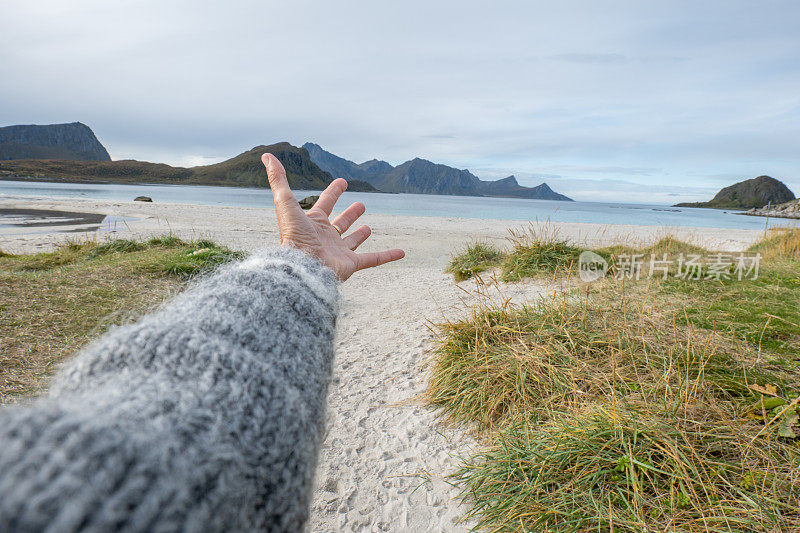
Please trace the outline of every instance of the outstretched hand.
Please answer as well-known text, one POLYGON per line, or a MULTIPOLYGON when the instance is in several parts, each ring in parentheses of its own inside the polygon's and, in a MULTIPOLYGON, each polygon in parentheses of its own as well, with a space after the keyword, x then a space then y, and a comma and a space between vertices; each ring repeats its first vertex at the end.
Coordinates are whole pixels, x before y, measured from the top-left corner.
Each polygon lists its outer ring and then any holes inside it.
POLYGON ((316 257, 325 265, 332 269, 337 277, 344 282, 356 271, 381 265, 404 257, 403 250, 393 249, 375 253, 355 253, 356 249, 371 235, 369 226, 363 225, 345 237, 344 235, 351 226, 365 211, 364 203, 355 202, 330 222, 329 217, 339 197, 347 188, 347 181, 341 178, 334 180, 321 194, 318 201, 307 213, 302 210, 289 186, 284 167, 274 155, 266 153, 261 156, 267 172, 274 200, 279 230, 279 243, 296 247, 316 257))

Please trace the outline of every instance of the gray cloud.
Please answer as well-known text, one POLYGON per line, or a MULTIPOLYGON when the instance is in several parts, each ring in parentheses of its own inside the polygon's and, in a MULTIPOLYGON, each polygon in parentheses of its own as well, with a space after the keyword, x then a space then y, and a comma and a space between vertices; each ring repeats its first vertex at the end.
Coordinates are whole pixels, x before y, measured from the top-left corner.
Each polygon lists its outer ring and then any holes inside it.
MULTIPOLYGON (((81 121, 91 125, 115 158, 128 157, 185 164, 226 158, 259 144, 285 140, 298 144, 310 140, 357 162, 376 157, 396 163, 418 156, 499 177, 513 173, 525 181, 546 173, 595 182, 597 192, 607 190, 601 180, 622 177, 636 185, 674 187, 674 194, 702 195, 735 177, 741 179, 767 173, 784 180, 800 193, 800 70, 800 4, 792 0, 758 3, 742 0, 651 2, 620 0, 612 4, 580 0, 559 2, 499 1, 486 10, 484 2, 464 1, 381 3, 347 0, 339 2, 233 0, 229 2, 133 0, 102 1, 4 0, 0 20, 0 124, 81 121)), ((563 181, 565 194, 590 190, 589 184, 563 181)), ((633 199, 622 188, 614 194, 633 199)))
POLYGON ((637 62, 645 62, 649 63, 662 62, 670 62, 685 61, 687 58, 663 56, 629 56, 621 54, 611 53, 568 53, 566 54, 558 54, 550 56, 550 59, 567 62, 587 64, 610 65, 619 65, 637 62))
POLYGON ((573 53, 567 54, 559 54, 551 56, 554 59, 568 62, 579 63, 602 64, 620 64, 627 63, 631 61, 630 57, 619 54, 573 53))

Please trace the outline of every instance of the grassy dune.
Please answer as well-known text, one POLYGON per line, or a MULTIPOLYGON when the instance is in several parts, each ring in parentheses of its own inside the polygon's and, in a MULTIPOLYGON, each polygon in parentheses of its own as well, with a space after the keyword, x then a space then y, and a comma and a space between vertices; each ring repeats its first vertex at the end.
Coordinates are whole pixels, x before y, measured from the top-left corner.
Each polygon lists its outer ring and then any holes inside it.
MULTIPOLYGON (((612 279, 572 287, 530 306, 477 307, 466 320, 443 324, 432 361, 428 401, 452 421, 472 428, 482 445, 454 476, 482 529, 489 531, 800 531, 800 305, 800 230, 776 232, 751 248, 763 256, 758 280, 612 279)), ((492 265, 468 264, 475 273, 498 265, 502 278, 565 275, 573 270, 577 252, 566 242, 529 235, 512 237, 510 251, 492 259, 492 265)), ((622 253, 703 253, 697 247, 666 238, 652 247, 640 250, 618 247, 596 251, 609 260, 612 274, 622 253)), ((475 253, 470 249, 453 259, 458 266, 475 253)))
MULTIPOLYGON (((455 282, 460 282, 482 273, 499 267, 499 279, 506 282, 518 281, 526 278, 545 276, 550 277, 575 274, 579 257, 583 250, 560 238, 556 232, 548 227, 541 229, 530 227, 523 230, 511 231, 509 238, 509 251, 505 251, 492 244, 478 241, 470 244, 461 252, 453 256, 445 272, 453 274, 455 282)), ((687 254, 709 254, 706 250, 698 246, 680 241, 670 236, 665 236, 653 245, 641 248, 621 245, 616 245, 593 250, 609 262, 613 274, 618 258, 623 254, 641 254, 648 257, 652 254, 660 256, 665 253, 670 255, 687 254)))
POLYGON ((103 243, 89 242, 68 244, 51 253, 28 255, 13 255, 0 252, 0 404, 41 392, 48 378, 61 361, 112 325, 128 322, 182 289, 187 279, 241 255, 206 241, 185 242, 171 235, 142 242, 115 240, 103 243))

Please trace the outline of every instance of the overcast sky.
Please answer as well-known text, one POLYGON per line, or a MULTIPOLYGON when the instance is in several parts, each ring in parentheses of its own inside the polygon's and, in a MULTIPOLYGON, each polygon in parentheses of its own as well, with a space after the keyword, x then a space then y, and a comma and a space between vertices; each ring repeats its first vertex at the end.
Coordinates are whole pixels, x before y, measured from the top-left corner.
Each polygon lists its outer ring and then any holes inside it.
POLYGON ((781 179, 800 195, 800 1, 641 1, 444 1, 360 2, 346 1, 0 0, 0 125, 82 121, 90 126, 115 159, 131 158, 186 165, 223 160, 262 143, 312 141, 337 154, 358 162, 375 157, 397 164, 416 156, 474 171, 481 178, 500 178, 514 173, 525 186, 547 181, 555 189, 578 199, 665 203, 710 197, 721 186, 765 173, 781 179))

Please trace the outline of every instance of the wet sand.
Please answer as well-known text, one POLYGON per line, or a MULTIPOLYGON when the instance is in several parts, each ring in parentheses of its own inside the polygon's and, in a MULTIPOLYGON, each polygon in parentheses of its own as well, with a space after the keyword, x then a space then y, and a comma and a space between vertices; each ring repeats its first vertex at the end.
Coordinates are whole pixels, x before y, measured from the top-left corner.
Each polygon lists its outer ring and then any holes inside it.
POLYGON ((51 231, 68 233, 77 232, 92 232, 98 230, 106 215, 99 213, 64 211, 52 209, 6 208, 0 207, 0 228, 10 228, 17 229, 17 233, 25 233, 25 229, 32 228, 47 228, 51 231))

